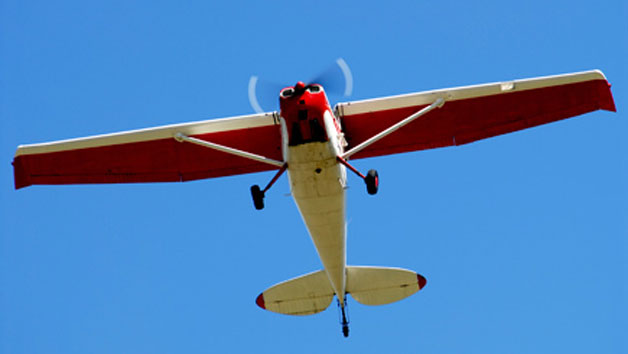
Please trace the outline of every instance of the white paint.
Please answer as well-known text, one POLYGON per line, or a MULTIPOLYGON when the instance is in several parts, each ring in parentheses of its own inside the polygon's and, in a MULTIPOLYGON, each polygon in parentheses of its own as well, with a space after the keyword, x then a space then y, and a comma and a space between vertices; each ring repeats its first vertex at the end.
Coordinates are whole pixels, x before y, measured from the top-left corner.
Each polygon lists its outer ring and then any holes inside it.
MULTIPOLYGON (((170 125, 136 130, 35 144, 23 145, 18 146, 15 156, 63 151, 146 141, 169 138, 173 138, 175 134, 180 133, 190 136, 209 133, 273 125, 275 123, 276 111, 258 114, 170 125)), ((373 111, 392 109, 420 105, 428 105, 440 98, 450 101, 505 93, 593 80, 607 80, 602 72, 598 70, 584 72, 511 81, 504 83, 494 83, 430 91, 344 103, 339 103, 336 107, 339 117, 373 111)))
POLYGON ((275 112, 201 121, 188 123, 168 125, 150 128, 100 135, 36 144, 22 145, 18 146, 15 156, 44 153, 72 150, 138 142, 162 139, 174 138, 175 134, 180 133, 189 136, 217 132, 257 127, 268 126, 275 124, 275 112))
POLYGON ((267 289, 263 293, 263 301, 265 309, 273 312, 291 315, 308 315, 318 313, 328 308, 332 301, 335 294, 327 275, 325 271, 315 271, 277 284, 267 289))
POLYGON ((476 85, 436 90, 364 100, 336 104, 336 110, 340 117, 344 116, 376 111, 393 109, 413 106, 430 104, 440 97, 448 101, 452 101, 506 93, 575 83, 596 80, 606 80, 604 74, 598 70, 581 72, 527 79, 476 85))
POLYGON ((347 266, 347 292, 351 294, 352 298, 362 304, 371 306, 387 304, 401 300, 415 293, 420 290, 416 272, 400 268, 384 267, 362 266, 347 266))
MULTIPOLYGON (((344 299, 346 284, 346 200, 345 196, 346 174, 346 168, 337 162, 336 157, 343 151, 333 120, 333 115, 328 110, 324 116, 325 128, 330 139, 326 142, 315 142, 287 147, 288 134, 282 134, 288 165, 288 173, 292 195, 311 237, 323 266, 338 299, 344 299)), ((282 133, 286 132, 285 123, 282 118, 282 133)))

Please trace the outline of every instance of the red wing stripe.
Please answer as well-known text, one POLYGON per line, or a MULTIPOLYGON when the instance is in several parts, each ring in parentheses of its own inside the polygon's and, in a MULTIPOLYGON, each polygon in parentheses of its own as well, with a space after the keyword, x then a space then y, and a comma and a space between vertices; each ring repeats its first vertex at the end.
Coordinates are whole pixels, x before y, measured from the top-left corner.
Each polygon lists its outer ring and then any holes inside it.
MULTIPOLYGON (((352 158, 360 158, 464 144, 483 139, 575 116, 600 109, 614 111, 615 107, 608 83, 604 80, 589 80, 562 85, 515 91, 505 93, 447 101, 442 108, 435 110, 355 154, 352 158)), ((351 148, 416 112, 428 105, 420 105, 345 115, 342 119, 346 138, 351 148)))
MULTIPOLYGON (((52 152, 17 155, 13 162, 16 188, 20 188, 35 184, 127 183, 148 182, 164 182, 185 181, 278 169, 270 165, 192 144, 177 142, 174 138, 170 138, 52 152)), ((196 135, 196 137, 282 161, 280 132, 278 124, 251 128, 225 131, 196 135)))

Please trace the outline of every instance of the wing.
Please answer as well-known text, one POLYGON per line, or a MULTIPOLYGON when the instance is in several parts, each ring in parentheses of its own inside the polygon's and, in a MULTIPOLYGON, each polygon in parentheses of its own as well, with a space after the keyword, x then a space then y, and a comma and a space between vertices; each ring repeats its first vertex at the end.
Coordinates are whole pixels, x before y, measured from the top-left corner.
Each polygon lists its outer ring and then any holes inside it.
POLYGON ((361 158, 464 144, 483 139, 575 116, 600 109, 616 111, 609 85, 602 72, 595 70, 585 72, 431 91, 338 104, 336 111, 342 122, 349 150, 389 127, 441 98, 446 100, 442 108, 434 110, 358 152, 351 158, 361 158))
POLYGON ((68 184, 188 181, 206 178, 233 175, 274 169, 278 167, 246 158, 189 143, 175 141, 174 136, 178 133, 282 161, 280 129, 274 112, 174 125, 38 144, 19 146, 13 162, 16 189, 35 184, 68 184))

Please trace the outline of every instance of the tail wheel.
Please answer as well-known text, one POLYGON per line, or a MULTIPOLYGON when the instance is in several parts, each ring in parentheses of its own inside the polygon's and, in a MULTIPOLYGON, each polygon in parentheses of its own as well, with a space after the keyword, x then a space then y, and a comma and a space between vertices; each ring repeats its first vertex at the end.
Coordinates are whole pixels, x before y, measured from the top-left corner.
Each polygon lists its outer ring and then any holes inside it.
POLYGON ((367 189, 368 194, 373 195, 377 194, 379 184, 379 180, 377 171, 373 169, 370 169, 365 177, 365 181, 367 189))
POLYGON ((346 339, 349 335, 349 329, 348 325, 343 325, 342 328, 343 335, 346 339))
POLYGON ((263 193, 258 185, 254 185, 250 188, 252 196, 255 208, 256 209, 261 211, 264 207, 264 193, 263 193))

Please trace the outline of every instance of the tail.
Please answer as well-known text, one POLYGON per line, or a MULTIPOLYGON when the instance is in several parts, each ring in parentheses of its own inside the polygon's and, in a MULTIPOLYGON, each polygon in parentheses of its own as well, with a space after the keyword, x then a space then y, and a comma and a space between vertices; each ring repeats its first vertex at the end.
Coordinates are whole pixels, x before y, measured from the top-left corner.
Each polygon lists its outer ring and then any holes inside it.
MULTIPOLYGON (((347 266, 347 278, 346 291, 358 302, 365 305, 383 305, 401 300, 415 293, 424 287, 427 280, 422 276, 412 271, 398 268, 359 266, 347 266)), ((291 315, 308 315, 317 313, 326 309, 331 303, 335 294, 330 282, 325 272, 320 270, 276 284, 263 292, 256 299, 257 306, 273 312, 291 315)))

